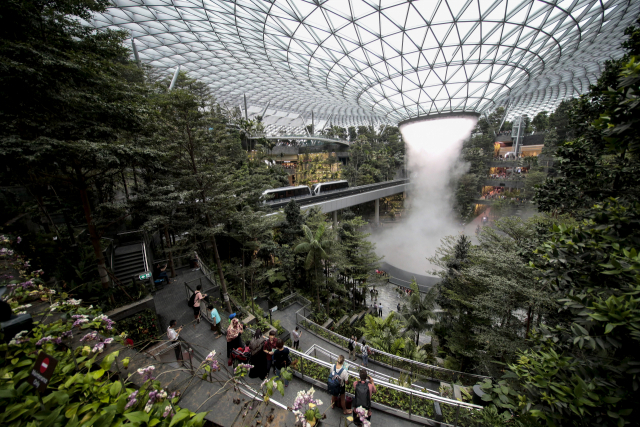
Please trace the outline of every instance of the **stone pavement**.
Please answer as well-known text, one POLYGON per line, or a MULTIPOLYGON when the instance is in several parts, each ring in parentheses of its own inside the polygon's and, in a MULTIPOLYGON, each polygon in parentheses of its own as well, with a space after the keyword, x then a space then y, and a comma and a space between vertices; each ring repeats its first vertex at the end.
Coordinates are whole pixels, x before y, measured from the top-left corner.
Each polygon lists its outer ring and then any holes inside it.
MULTIPOLYGON (((188 307, 186 293, 183 285, 186 280, 203 277, 203 289, 205 293, 209 282, 199 270, 184 269, 178 271, 174 282, 157 291, 154 295, 156 302, 156 308, 163 330, 166 331, 170 320, 175 319, 179 325, 184 325, 180 337, 192 346, 199 357, 204 358, 212 349, 217 352, 219 362, 226 365, 226 341, 223 336, 215 340, 215 333, 211 331, 209 323, 203 321, 199 324, 194 323, 193 309, 188 307)), ((285 391, 285 395, 275 394, 273 399, 288 406, 292 406, 298 391, 309 389, 312 385, 295 377, 285 391)), ((375 410, 371 421, 373 426, 392 426, 406 427, 415 426, 419 424, 375 410)), ((298 303, 285 310, 274 313, 274 318, 282 321, 284 327, 290 330, 295 326, 295 312, 300 308, 298 303)), ((345 421, 340 410, 336 409, 329 409, 322 425, 339 427, 345 425, 345 421)), ((314 343, 318 343, 323 346, 332 347, 329 344, 304 331, 301 340, 301 347, 302 351, 314 343)), ((316 397, 323 401, 324 405, 320 409, 322 413, 327 409, 331 401, 329 394, 321 389, 316 389, 316 397)), ((261 381, 257 379, 248 379, 248 383, 258 387, 261 381)), ((228 314, 218 306, 222 319, 228 318, 228 314)), ((337 352, 341 350, 334 345, 330 351, 337 352)), ((223 320, 223 327, 228 326, 228 321, 223 320)))

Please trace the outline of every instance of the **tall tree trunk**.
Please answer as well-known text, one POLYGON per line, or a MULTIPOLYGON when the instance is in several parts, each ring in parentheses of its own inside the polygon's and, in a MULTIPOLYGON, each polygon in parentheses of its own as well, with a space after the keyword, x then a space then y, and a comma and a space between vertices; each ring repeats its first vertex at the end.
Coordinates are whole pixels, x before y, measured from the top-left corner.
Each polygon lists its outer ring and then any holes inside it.
POLYGON ((532 308, 530 305, 529 307, 527 316, 526 327, 525 340, 529 335, 530 327, 530 323, 532 315, 532 308))
POLYGON ((110 283, 106 268, 99 237, 92 216, 91 208, 87 193, 86 184, 83 177, 79 176, 80 183, 79 190, 89 234, 96 260, 101 283, 104 289, 109 289, 110 283))
POLYGON ((250 285, 251 309, 252 313, 254 316, 255 317, 254 298, 253 286, 253 282, 254 272, 251 273, 250 285))
POLYGON ((171 247, 171 241, 168 230, 168 226, 169 225, 165 224, 164 229, 164 233, 166 241, 166 245, 168 249, 168 253, 170 269, 172 278, 175 277, 175 270, 172 252, 171 247))
POLYGON ((242 265, 242 294, 243 304, 246 304, 246 292, 245 273, 245 261, 244 257, 245 255, 244 250, 241 251, 242 265))
MULTIPOLYGON (((221 262, 219 255, 215 238, 212 234, 211 241, 214 252, 214 257, 216 264, 220 281, 221 288, 223 292, 223 299, 225 300, 227 309, 229 313, 233 313, 230 302, 221 262)), ((209 214, 207 212, 207 219, 210 228, 212 225, 209 214)))
POLYGON ((126 180, 123 169, 122 171, 121 169, 121 177, 123 184, 124 189, 127 202, 129 199, 129 195, 128 188, 126 182, 126 180))
POLYGON ((315 258, 315 255, 314 257, 314 270, 315 276, 316 294, 317 306, 318 314, 320 311, 320 306, 321 306, 320 302, 319 287, 319 283, 317 277, 317 266, 315 258))

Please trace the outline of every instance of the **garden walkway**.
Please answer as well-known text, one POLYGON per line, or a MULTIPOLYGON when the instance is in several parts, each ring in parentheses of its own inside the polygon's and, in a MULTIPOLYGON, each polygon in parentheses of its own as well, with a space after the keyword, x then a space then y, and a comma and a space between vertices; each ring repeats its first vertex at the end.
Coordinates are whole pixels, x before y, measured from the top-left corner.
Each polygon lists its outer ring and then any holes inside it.
MULTIPOLYGON (((220 364, 226 360, 226 341, 224 337, 214 338, 214 332, 210 330, 210 325, 205 320, 198 324, 193 323, 194 319, 193 310, 188 306, 183 282, 196 278, 203 277, 203 289, 206 289, 208 280, 200 270, 183 269, 176 272, 178 276, 174 278, 174 282, 157 291, 154 295, 156 308, 163 331, 166 331, 170 320, 175 319, 178 325, 184 325, 180 337, 194 347, 195 352, 205 356, 211 351, 216 350, 220 364)), ((273 399, 288 406, 292 406, 298 391, 310 389, 310 384, 295 377, 285 391, 285 395, 275 394, 273 399)), ((375 410, 371 421, 373 426, 389 426, 408 427, 420 425, 416 423, 375 410)), ((340 410, 328 409, 327 414, 327 419, 323 421, 322 425, 335 427, 344 426, 345 422, 340 410)), ((301 351, 316 343, 328 349, 331 345, 305 332, 301 339, 301 351)), ((327 392, 321 389, 316 389, 316 397, 323 401, 324 405, 320 409, 322 413, 330 406, 331 399, 327 392)), ((282 320, 284 328, 291 329, 291 311, 283 310, 276 318, 282 320)), ((301 307, 295 308, 298 304, 294 304, 291 308, 293 312, 293 328, 295 328, 295 312, 301 307)), ((259 387, 260 380, 248 379, 249 384, 259 387)), ((224 320, 229 314, 217 307, 224 320)), ((334 345, 331 351, 340 352, 334 345)), ((229 324, 223 320, 223 328, 229 324)), ((378 367, 370 365, 370 367, 378 370, 378 367)))

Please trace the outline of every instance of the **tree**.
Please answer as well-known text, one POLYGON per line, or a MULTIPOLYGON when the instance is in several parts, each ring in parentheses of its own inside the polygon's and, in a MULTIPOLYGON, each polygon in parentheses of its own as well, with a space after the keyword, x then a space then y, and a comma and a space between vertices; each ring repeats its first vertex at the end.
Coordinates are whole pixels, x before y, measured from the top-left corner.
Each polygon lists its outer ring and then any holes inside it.
POLYGON ((531 170, 527 175, 527 177, 524 183, 525 183, 524 193, 526 198, 531 199, 535 196, 536 189, 544 183, 546 178, 546 174, 542 171, 538 170, 531 170))
POLYGON ((499 407, 527 411, 547 425, 575 425, 616 426, 635 423, 632 413, 639 396, 637 380, 640 345, 640 311, 636 299, 640 291, 638 270, 640 266, 635 248, 640 237, 640 206, 637 202, 623 203, 612 198, 588 211, 582 224, 571 227, 555 227, 551 236, 538 250, 542 255, 535 266, 543 284, 554 291, 557 302, 553 319, 535 332, 530 343, 533 348, 518 352, 517 363, 511 363, 504 378, 513 392, 510 397, 499 397, 495 390, 489 398, 499 407), (519 396, 517 402, 512 394, 519 396))
POLYGON ((409 295, 404 297, 406 302, 399 314, 401 319, 406 326, 406 329, 414 333, 416 346, 419 346, 419 334, 432 329, 432 325, 431 321, 435 321, 437 317, 435 312, 436 306, 437 289, 433 287, 423 294, 420 293, 418 286, 414 277, 410 286, 413 292, 409 295))
POLYGON ((232 219, 237 231, 233 235, 242 245, 242 295, 243 303, 246 303, 245 278, 245 270, 249 270, 250 280, 251 309, 254 310, 254 279, 258 270, 262 264, 257 261, 258 252, 265 247, 273 245, 273 233, 274 221, 273 217, 265 216, 263 212, 255 212, 248 206, 244 206, 242 210, 232 219), (250 252, 250 262, 248 266, 245 266, 245 253, 250 252))
POLYGON ((557 132, 555 128, 551 128, 545 136, 544 141, 544 145, 541 152, 541 156, 550 157, 554 156, 558 146, 559 142, 559 137, 557 132))
POLYGON ((342 274, 352 279, 352 296, 353 308, 355 311, 356 297, 356 283, 365 283, 372 275, 373 270, 378 269, 381 258, 376 255, 375 250, 375 245, 367 239, 371 234, 362 232, 361 229, 366 223, 361 217, 357 217, 350 211, 344 211, 342 215, 342 220, 338 231, 338 235, 340 239, 340 247, 345 256, 341 258, 341 270, 342 274))
MULTIPOLYGON (((232 312, 215 235, 222 231, 220 224, 223 224, 238 211, 251 191, 243 192, 239 186, 246 185, 247 165, 243 163, 243 153, 238 136, 229 132, 226 118, 214 99, 208 86, 189 78, 184 74, 180 74, 172 91, 167 93, 165 88, 168 82, 161 83, 155 101, 163 121, 163 127, 159 137, 159 142, 170 153, 169 160, 172 164, 173 180, 174 184, 180 191, 185 203, 184 208, 191 214, 184 217, 186 221, 182 232, 186 233, 194 244, 198 244, 204 238, 211 244, 223 295, 229 311, 232 312)), ((252 190, 256 192, 260 191, 260 186, 252 186, 252 190)), ((253 194, 252 199, 257 200, 257 194, 253 194)))
POLYGON ((396 316, 396 312, 390 312, 387 317, 378 317, 367 314, 365 317, 365 322, 363 327, 359 328, 365 338, 373 347, 392 354, 401 354, 405 344, 405 342, 401 335, 402 323, 396 316))
POLYGON ((117 177, 130 165, 144 163, 145 167, 159 167, 157 152, 135 145, 135 136, 145 132, 150 115, 142 73, 129 59, 130 51, 123 47, 127 35, 121 32, 94 30, 80 22, 92 19, 92 14, 105 10, 109 2, 101 0, 76 1, 64 0, 54 2, 9 0, 4 2, 0 25, 0 36, 3 41, 0 51, 0 60, 3 70, 0 88, 2 99, 0 142, 0 157, 9 168, 9 175, 13 181, 31 188, 71 186, 82 206, 102 286, 107 289, 110 285, 103 255, 95 211, 96 199, 105 201, 100 192, 103 183, 117 177))
POLYGON ((489 394, 486 398, 498 407, 530 414, 542 425, 554 426, 561 425, 619 426, 638 424, 633 410, 639 397, 638 373, 640 342, 640 310, 637 301, 640 266, 637 251, 640 240, 640 205, 638 201, 638 111, 637 94, 640 71, 636 58, 640 50, 640 28, 630 28, 625 32, 631 37, 624 43, 629 52, 620 60, 607 62, 605 71, 589 93, 575 104, 571 112, 572 132, 576 138, 559 147, 557 156, 561 157, 560 178, 546 181, 547 189, 557 192, 547 196, 541 191, 539 195, 548 210, 569 210, 581 221, 570 226, 556 226, 536 251, 539 256, 531 261, 540 282, 551 291, 555 304, 529 341, 530 350, 519 351, 517 362, 509 364, 499 387, 486 385, 489 394), (559 197, 576 197, 581 199, 573 204, 563 204, 559 197))
POLYGON ((531 122, 531 124, 536 132, 545 132, 549 125, 549 117, 547 111, 538 112, 531 122))
POLYGON ((321 260, 329 258, 328 254, 334 243, 332 239, 328 239, 325 235, 325 224, 320 224, 314 234, 307 225, 302 225, 303 234, 302 241, 295 247, 294 252, 299 253, 306 254, 306 258, 304 266, 307 271, 313 269, 315 281, 316 299, 317 309, 320 313, 320 283, 318 279, 318 271, 321 260))

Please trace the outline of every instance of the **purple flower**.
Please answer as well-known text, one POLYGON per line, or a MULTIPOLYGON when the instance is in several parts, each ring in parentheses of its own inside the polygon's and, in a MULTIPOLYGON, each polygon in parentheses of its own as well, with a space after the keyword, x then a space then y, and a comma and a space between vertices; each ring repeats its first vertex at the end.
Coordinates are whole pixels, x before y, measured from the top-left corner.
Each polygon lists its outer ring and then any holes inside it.
MULTIPOLYGON (((88 333, 83 337, 79 340, 82 342, 85 341, 92 341, 97 339, 97 332, 95 331, 88 333)), ((80 318, 79 320, 81 320, 80 318)))
POLYGON ((20 244, 22 240, 20 236, 18 236, 16 240, 17 243, 20 244))
POLYGON ((155 371, 155 367, 152 365, 145 368, 138 368, 137 373, 143 376, 143 380, 145 380, 154 379, 153 374, 154 369, 155 371))
POLYGON ((128 401, 125 407, 125 410, 128 409, 134 405, 137 401, 136 397, 137 397, 138 392, 137 390, 133 392, 128 396, 128 401))

